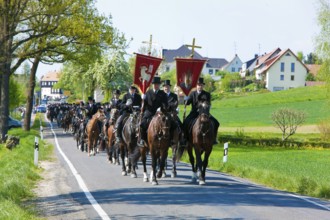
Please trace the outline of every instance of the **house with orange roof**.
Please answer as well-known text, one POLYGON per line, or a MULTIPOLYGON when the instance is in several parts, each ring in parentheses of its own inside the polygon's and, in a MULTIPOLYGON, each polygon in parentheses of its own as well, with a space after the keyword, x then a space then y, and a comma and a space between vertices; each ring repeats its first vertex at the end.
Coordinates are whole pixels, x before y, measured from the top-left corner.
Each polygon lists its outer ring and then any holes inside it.
POLYGON ((60 99, 63 93, 62 89, 56 89, 52 87, 59 81, 60 77, 60 72, 58 71, 50 71, 41 77, 40 81, 41 93, 41 99, 45 100, 49 100, 60 99))
POLYGON ((308 68, 304 65, 290 49, 282 50, 278 48, 269 53, 259 57, 256 64, 255 69, 256 79, 263 80, 266 84, 266 88, 271 91, 276 91, 283 90, 305 86, 306 82, 306 77, 308 72, 308 68))

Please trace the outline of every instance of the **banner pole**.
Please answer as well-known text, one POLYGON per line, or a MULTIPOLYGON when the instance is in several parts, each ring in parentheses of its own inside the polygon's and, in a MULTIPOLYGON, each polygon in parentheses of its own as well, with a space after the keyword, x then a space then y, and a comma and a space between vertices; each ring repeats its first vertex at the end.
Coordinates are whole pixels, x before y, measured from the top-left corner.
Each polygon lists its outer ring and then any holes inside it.
POLYGON ((184 121, 186 117, 186 108, 187 102, 188 101, 184 100, 184 107, 183 120, 184 121))

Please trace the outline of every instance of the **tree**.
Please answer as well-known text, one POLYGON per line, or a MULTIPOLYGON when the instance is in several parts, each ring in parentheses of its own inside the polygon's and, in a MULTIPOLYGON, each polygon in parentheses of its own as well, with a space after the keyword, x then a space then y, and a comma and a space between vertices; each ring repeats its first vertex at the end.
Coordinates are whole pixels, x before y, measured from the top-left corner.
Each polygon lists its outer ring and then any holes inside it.
POLYGON ((298 51, 297 54, 298 59, 302 62, 304 61, 304 56, 302 51, 298 51))
POLYGON ((319 73, 327 82, 328 88, 328 94, 330 94, 330 36, 330 2, 327 0, 319 0, 318 17, 318 23, 320 27, 320 32, 316 38, 316 50, 317 54, 322 60, 322 65, 320 70, 319 73))
POLYGON ((288 140, 287 139, 287 138, 295 134, 296 131, 298 127, 299 126, 305 122, 306 117, 304 112, 291 109, 287 108, 280 108, 272 113, 272 119, 275 124, 282 132, 282 141, 288 140))

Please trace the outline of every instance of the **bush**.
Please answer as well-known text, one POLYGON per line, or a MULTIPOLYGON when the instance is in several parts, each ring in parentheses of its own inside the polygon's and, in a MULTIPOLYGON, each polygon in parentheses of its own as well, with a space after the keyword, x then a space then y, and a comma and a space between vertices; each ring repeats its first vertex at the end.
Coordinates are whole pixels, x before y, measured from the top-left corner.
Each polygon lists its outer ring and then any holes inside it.
POLYGON ((329 141, 330 139, 330 120, 325 120, 327 121, 323 121, 319 123, 318 128, 320 132, 321 138, 321 140, 325 141, 329 141))

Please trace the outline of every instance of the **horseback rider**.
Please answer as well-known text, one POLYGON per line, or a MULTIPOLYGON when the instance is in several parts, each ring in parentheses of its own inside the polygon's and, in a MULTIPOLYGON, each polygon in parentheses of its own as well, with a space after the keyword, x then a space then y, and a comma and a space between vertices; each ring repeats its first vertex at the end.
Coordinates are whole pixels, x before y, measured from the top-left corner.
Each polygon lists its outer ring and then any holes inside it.
MULTIPOLYGON (((199 101, 207 101, 211 106, 211 95, 210 93, 205 91, 204 88, 205 83, 203 78, 199 78, 197 84, 197 88, 195 91, 191 92, 189 96, 185 97, 186 105, 192 104, 191 105, 191 110, 189 114, 186 118, 183 123, 183 127, 185 130, 185 134, 186 140, 191 129, 194 121, 198 116, 199 115, 198 110, 198 105, 199 101)), ((217 135, 218 131, 219 123, 211 114, 209 119, 213 122, 214 126, 215 137, 214 144, 217 144, 217 135)))
POLYGON ((120 109, 120 106, 122 102, 121 98, 120 100, 119 97, 121 93, 122 92, 118 89, 116 89, 113 94, 113 96, 110 100, 109 106, 110 104, 110 109, 111 109, 115 108, 120 109))
MULTIPOLYGON (((178 95, 172 92, 171 91, 171 85, 170 80, 165 80, 163 85, 163 89, 167 96, 168 102, 169 111, 172 113, 173 113, 173 118, 172 118, 175 124, 173 126, 179 129, 179 131, 183 131, 182 126, 183 125, 180 119, 177 115, 178 99, 178 95)), ((172 136, 171 139, 172 140, 173 140, 172 136)))
POLYGON ((142 100, 140 95, 138 94, 137 89, 134 85, 130 86, 129 90, 124 96, 122 101, 120 105, 120 115, 116 122, 115 126, 116 136, 116 144, 120 143, 122 140, 122 130, 124 125, 123 123, 124 119, 130 115, 133 112, 132 107, 132 106, 136 106, 141 107, 142 100))
MULTIPOLYGON (((167 110, 168 110, 168 102, 166 93, 162 90, 160 90, 160 83, 161 85, 160 77, 156 76, 155 76, 152 81, 153 87, 152 89, 149 88, 145 95, 141 96, 144 100, 144 105, 142 114, 143 114, 140 126, 140 141, 138 142, 138 146, 140 147, 144 147, 147 142, 147 130, 149 126, 149 124, 153 116, 155 115, 158 108, 163 108, 167 110)), ((171 131, 173 130, 171 125, 171 131)))
POLYGON ((86 114, 88 119, 91 119, 93 115, 97 112, 98 109, 93 98, 92 97, 88 97, 88 103, 86 107, 87 112, 86 114))

